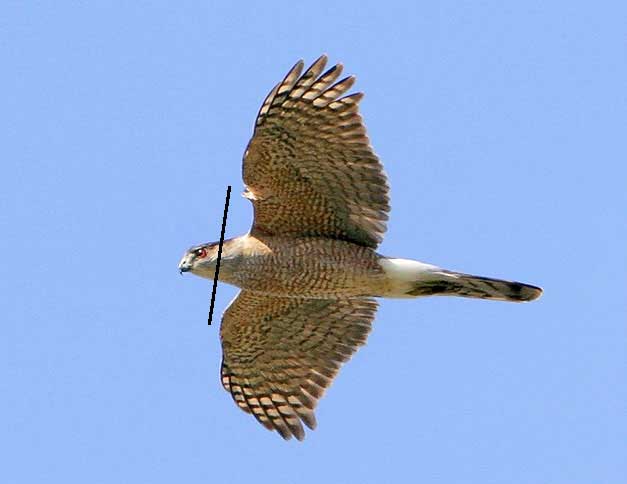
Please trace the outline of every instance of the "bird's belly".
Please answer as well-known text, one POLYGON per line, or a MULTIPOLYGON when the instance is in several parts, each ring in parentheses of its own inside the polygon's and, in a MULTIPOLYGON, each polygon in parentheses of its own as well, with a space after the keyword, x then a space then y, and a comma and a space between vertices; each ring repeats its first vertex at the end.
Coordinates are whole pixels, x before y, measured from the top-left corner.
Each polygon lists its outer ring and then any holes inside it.
POLYGON ((277 242, 270 253, 244 258, 234 276, 234 283, 241 288, 279 296, 320 298, 329 297, 343 297, 373 295, 380 293, 380 286, 385 282, 385 274, 378 263, 378 255, 371 249, 345 242, 326 239, 293 239, 282 243, 277 242))

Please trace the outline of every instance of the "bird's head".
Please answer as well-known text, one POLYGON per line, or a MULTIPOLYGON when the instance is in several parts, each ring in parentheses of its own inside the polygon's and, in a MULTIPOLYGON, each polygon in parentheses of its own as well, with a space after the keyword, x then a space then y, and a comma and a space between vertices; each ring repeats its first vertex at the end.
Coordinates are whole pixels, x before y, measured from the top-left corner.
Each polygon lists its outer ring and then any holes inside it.
POLYGON ((208 243, 195 246, 186 251, 179 263, 178 267, 181 274, 184 272, 191 272, 196 275, 210 279, 213 279, 217 262, 219 245, 216 241, 215 243, 208 243))

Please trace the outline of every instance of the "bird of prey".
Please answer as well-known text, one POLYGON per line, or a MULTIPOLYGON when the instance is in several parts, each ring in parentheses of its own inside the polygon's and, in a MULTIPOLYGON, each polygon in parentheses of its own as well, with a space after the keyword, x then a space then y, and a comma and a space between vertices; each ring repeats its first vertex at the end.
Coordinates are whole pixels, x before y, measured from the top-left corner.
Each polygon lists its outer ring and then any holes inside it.
MULTIPOLYGON (((455 272, 415 260, 387 257, 376 252, 386 229, 389 209, 388 183, 380 161, 370 145, 358 107, 363 93, 346 94, 356 79, 350 76, 337 81, 343 69, 340 63, 325 71, 327 57, 323 55, 306 70, 300 60, 266 97, 257 116, 252 137, 243 156, 243 178, 246 188, 243 195, 253 203, 254 217, 250 233, 224 241, 218 279, 241 289, 223 315, 220 333, 223 352, 220 381, 241 409, 253 415, 265 428, 276 431, 285 439, 304 439, 303 423, 312 430, 316 425, 314 409, 342 365, 366 340, 378 306, 375 298, 408 298, 439 295, 521 302, 537 299, 543 290, 531 285, 455 272)), ((213 242, 191 247, 181 259, 178 270, 213 280, 220 244, 213 242)))

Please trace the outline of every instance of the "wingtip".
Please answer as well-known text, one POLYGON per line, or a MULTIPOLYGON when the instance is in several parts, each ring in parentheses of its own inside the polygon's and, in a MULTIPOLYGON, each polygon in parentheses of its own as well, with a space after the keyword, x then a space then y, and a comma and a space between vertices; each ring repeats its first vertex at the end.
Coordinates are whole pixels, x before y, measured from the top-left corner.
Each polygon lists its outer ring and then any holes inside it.
POLYGON ((285 77, 283 81, 284 82, 292 75, 294 75, 294 73, 297 73, 296 77, 298 77, 304 68, 304 61, 303 59, 299 59, 289 70, 285 77))
POLYGON ((314 62, 313 64, 317 64, 321 62, 325 63, 325 65, 328 61, 328 56, 326 53, 322 53, 314 62))

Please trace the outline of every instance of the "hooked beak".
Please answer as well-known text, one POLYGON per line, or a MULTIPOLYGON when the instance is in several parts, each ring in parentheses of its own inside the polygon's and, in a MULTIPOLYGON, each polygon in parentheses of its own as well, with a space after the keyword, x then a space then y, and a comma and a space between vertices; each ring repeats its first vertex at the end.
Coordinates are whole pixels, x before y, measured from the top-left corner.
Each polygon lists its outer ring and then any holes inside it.
POLYGON ((188 259, 188 257, 186 254, 181 260, 178 266, 179 272, 181 275, 185 272, 187 272, 191 270, 192 269, 192 265, 188 259))

